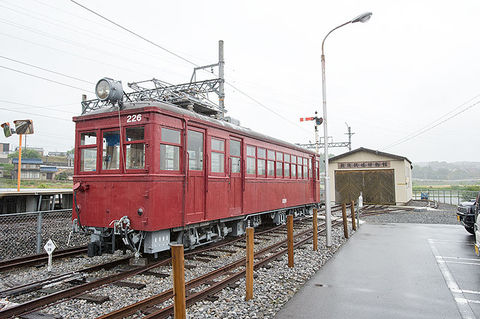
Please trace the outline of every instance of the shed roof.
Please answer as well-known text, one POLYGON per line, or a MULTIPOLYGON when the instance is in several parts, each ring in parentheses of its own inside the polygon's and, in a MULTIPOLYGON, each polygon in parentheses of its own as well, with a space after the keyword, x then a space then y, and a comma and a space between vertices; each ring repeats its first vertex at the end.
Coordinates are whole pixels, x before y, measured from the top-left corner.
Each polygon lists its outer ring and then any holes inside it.
POLYGON ((382 156, 388 157, 399 160, 405 160, 412 164, 412 162, 407 158, 406 157, 388 153, 377 151, 379 150, 374 150, 362 147, 356 149, 336 156, 329 158, 329 162, 331 162, 356 153, 361 152, 365 152, 374 154, 382 156))

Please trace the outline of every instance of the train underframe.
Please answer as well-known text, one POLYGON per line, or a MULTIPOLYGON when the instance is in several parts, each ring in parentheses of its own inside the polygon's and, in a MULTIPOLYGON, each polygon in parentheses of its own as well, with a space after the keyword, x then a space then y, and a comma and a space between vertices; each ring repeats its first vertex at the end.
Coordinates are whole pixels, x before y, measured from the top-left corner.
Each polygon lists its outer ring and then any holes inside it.
POLYGON ((263 224, 273 224, 278 225, 285 224, 287 215, 304 216, 313 215, 313 208, 318 207, 318 204, 309 204, 283 209, 263 212, 189 225, 184 227, 180 227, 155 231, 143 231, 130 228, 130 219, 126 216, 111 222, 112 228, 80 226, 75 218, 73 222, 73 231, 90 235, 90 242, 88 246, 88 257, 98 256, 104 253, 112 253, 118 249, 134 251, 135 257, 143 255, 152 255, 156 257, 158 253, 169 250, 171 244, 183 244, 185 249, 191 249, 221 240, 228 236, 240 236, 244 234, 246 227, 257 227, 263 224))

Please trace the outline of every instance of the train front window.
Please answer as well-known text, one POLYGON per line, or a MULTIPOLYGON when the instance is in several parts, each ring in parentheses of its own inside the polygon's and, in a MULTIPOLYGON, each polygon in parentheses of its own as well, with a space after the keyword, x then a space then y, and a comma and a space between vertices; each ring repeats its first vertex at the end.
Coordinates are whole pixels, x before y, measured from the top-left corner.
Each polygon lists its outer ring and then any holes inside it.
POLYGON ((140 127, 130 127, 126 128, 126 169, 145 169, 145 155, 144 132, 144 127, 142 126, 140 127))
POLYGON ((118 131, 103 132, 103 143, 102 166, 102 170, 115 170, 119 169, 120 151, 120 132, 118 131))
POLYGON ((80 145, 96 145, 96 132, 90 132, 86 133, 81 133, 81 141, 80 145))
POLYGON ((97 150, 96 148, 85 148, 81 150, 80 171, 85 172, 89 172, 96 171, 97 150))
POLYGON ((163 128, 161 130, 161 139, 162 143, 160 146, 160 170, 180 171, 180 131, 175 130, 171 129, 163 128))

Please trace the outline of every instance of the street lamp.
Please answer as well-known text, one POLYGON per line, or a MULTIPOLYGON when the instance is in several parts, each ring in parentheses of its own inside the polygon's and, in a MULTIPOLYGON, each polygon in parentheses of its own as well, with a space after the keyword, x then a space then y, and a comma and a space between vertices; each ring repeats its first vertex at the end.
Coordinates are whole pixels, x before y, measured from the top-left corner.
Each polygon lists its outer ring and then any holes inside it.
POLYGON ((355 17, 355 18, 336 27, 327 33, 322 42, 322 53, 321 57, 322 73, 322 84, 323 106, 324 139, 324 147, 325 169, 325 202, 326 224, 327 233, 326 240, 326 246, 329 247, 332 245, 331 218, 331 206, 330 199, 329 180, 328 147, 327 113, 326 102, 326 89, 325 68, 325 64, 324 45, 325 41, 330 34, 334 31, 346 25, 351 23, 362 22, 362 23, 366 22, 371 18, 372 14, 371 12, 367 12, 355 17))

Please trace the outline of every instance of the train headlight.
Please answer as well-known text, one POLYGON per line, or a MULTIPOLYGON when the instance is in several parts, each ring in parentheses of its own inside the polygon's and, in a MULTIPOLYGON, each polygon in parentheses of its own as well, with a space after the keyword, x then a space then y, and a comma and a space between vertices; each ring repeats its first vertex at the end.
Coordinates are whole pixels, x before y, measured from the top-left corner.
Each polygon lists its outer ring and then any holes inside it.
POLYGON ((108 78, 104 78, 99 80, 96 85, 95 92, 98 98, 103 101, 107 100, 114 103, 114 102, 121 101, 123 97, 123 90, 122 86, 121 81, 116 81, 112 79, 108 78))

